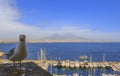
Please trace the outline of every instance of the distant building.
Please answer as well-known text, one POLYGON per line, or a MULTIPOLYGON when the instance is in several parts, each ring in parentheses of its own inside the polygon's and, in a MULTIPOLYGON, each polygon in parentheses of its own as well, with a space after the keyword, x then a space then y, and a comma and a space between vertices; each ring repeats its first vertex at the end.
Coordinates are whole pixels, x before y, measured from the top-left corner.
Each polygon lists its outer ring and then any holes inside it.
POLYGON ((47 59, 46 56, 46 51, 42 49, 40 49, 40 51, 38 53, 38 59, 41 60, 46 60, 47 59))

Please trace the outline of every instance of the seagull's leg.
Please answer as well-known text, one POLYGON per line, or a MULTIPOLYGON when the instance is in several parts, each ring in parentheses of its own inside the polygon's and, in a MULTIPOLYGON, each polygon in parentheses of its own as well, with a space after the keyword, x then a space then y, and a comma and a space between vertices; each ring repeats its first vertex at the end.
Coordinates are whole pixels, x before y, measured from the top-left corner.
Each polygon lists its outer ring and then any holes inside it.
POLYGON ((14 70, 16 70, 15 61, 13 61, 14 70))
POLYGON ((20 62, 20 72, 21 70, 21 60, 20 62))
POLYGON ((16 61, 13 61, 13 65, 14 69, 13 68, 13 73, 17 73, 15 62, 16 61))
POLYGON ((20 67, 19 72, 20 74, 23 73, 22 66, 21 60, 19 64, 20 67))

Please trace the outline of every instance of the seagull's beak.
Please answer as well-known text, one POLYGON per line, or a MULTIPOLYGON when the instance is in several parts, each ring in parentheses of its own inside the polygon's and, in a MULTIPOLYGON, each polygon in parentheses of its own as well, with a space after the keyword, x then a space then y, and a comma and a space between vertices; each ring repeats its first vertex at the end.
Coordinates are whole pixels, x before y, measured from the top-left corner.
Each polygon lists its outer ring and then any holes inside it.
POLYGON ((20 38, 20 41, 25 41, 25 38, 20 38))

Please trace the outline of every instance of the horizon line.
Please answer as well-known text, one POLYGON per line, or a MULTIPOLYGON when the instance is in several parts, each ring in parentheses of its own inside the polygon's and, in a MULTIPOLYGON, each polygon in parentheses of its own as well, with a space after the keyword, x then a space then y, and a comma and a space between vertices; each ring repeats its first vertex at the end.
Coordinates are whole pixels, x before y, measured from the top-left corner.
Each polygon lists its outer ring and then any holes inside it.
MULTIPOLYGON (((85 43, 90 42, 88 43, 92 42, 95 43, 93 42, 98 43, 103 43, 101 42, 105 43, 103 42, 108 43, 115 43, 113 42, 117 43, 120 43, 120 41, 82 41, 78 40, 80 41, 74 40, 73 41, 67 40, 69 41, 65 40, 56 40, 58 41, 51 40, 53 41, 49 40, 43 41, 45 40, 41 41, 36 41, 38 40, 34 41, 25 41, 28 43, 65 43, 63 42, 68 43, 74 43, 87 42, 85 43)), ((16 43, 20 42, 16 40, 14 41, 0 41, 0 43, 16 43)))

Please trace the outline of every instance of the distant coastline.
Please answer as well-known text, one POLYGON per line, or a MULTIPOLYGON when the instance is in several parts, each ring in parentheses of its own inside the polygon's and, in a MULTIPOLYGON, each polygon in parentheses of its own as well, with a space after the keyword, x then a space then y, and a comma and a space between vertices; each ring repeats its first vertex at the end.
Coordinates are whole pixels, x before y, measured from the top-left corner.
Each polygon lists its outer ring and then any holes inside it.
MULTIPOLYGON (((117 42, 113 41, 115 42, 111 41, 87 41, 73 40, 41 40, 39 41, 27 41, 27 43, 120 43, 120 42, 119 42, 115 41, 117 42)), ((11 43, 18 43, 18 41, 0 41, 0 43, 6 43, 4 44, 11 43)))

